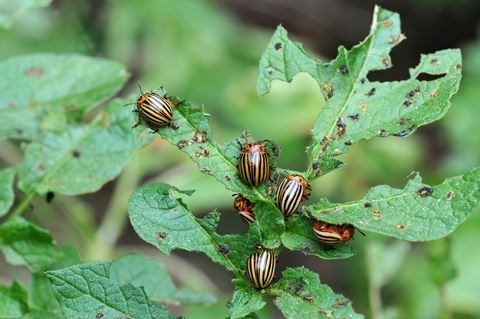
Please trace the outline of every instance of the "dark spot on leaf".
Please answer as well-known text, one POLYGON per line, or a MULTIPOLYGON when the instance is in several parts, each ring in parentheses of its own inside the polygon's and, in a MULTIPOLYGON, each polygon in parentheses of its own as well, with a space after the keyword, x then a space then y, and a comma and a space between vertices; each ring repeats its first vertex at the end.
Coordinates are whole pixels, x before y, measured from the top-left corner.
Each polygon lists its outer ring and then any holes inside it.
POLYGON ((227 254, 229 251, 229 247, 226 245, 221 244, 218 249, 219 252, 223 254, 227 254))
POLYGON ((396 227, 400 230, 405 230, 406 229, 406 225, 404 224, 397 224, 396 227))
POLYGON ((305 301, 311 304, 313 304, 313 302, 314 300, 312 295, 305 295, 303 298, 305 301))
POLYGON ((303 246, 299 247, 299 250, 306 255, 310 255, 312 252, 311 248, 307 245, 301 245, 303 246))
POLYGON ((457 70, 461 70, 462 69, 462 65, 461 64, 457 64, 456 67, 457 70))
POLYGON ((406 99, 403 103, 403 106, 408 107, 412 104, 412 101, 411 101, 407 99, 407 101, 406 99))
POLYGON ((399 122, 399 125, 403 125, 401 126, 409 124, 411 121, 410 119, 401 118, 399 122))
POLYGON ((447 200, 451 200, 453 199, 455 194, 454 193, 453 191, 449 191, 447 194, 447 200))
POLYGON ((210 169, 206 167, 202 167, 200 170, 201 172, 208 175, 212 175, 212 173, 210 169))
POLYGON ((349 71, 347 66, 343 65, 344 66, 341 66, 339 70, 342 75, 347 75, 349 71))
POLYGON ((274 69, 272 66, 270 66, 266 68, 266 71, 268 75, 273 75, 274 69))
POLYGON ((176 146, 180 149, 181 149, 188 145, 189 143, 188 141, 184 140, 179 140, 181 141, 177 142, 176 146))
POLYGON ((392 66, 392 64, 390 56, 387 55, 382 58, 382 63, 384 66, 384 67, 388 68, 392 66))
POLYGON ((172 122, 171 122, 169 126, 171 128, 174 130, 178 130, 179 127, 176 123, 172 122))
POLYGON ((315 170, 317 170, 319 167, 319 163, 318 162, 314 162, 312 165, 312 169, 315 170))
POLYGON ((445 76, 445 73, 439 74, 433 74, 427 73, 421 72, 423 73, 418 74, 416 78, 417 80, 422 81, 431 81, 442 78, 445 76))
POLYGON ((100 319, 104 317, 104 314, 102 313, 97 313, 95 319, 100 319))
POLYGON ((350 146, 354 143, 350 140, 346 141, 343 143, 348 146, 350 146))
POLYGON ((414 126, 411 127, 406 129, 405 129, 397 133, 393 134, 394 136, 399 137, 403 137, 408 136, 411 132, 412 134, 412 132, 414 128, 414 126))
POLYGON ((44 73, 44 69, 40 67, 30 67, 32 68, 28 68, 25 72, 26 75, 30 77, 37 78, 41 77, 44 73))
POLYGON ((433 189, 433 188, 427 186, 420 188, 417 192, 417 194, 422 197, 428 197, 432 195, 434 190, 433 189))
POLYGON ((298 281, 294 281, 287 287, 288 291, 290 291, 292 294, 297 295, 303 290, 304 286, 304 284, 303 283, 298 281))
POLYGON ((208 157, 210 154, 208 149, 201 147, 194 153, 195 158, 196 157, 208 157))
POLYGON ((390 37, 389 42, 390 43, 388 44, 395 45, 401 42, 401 41, 405 39, 405 38, 404 34, 400 33, 396 35, 390 37))
POLYGON ((39 163, 37 166, 37 169, 40 171, 44 171, 45 169, 45 165, 43 163, 39 163))
POLYGON ((379 137, 385 137, 386 135, 386 130, 382 128, 382 129, 379 130, 377 134, 379 137))
POLYGON ((342 119, 343 118, 338 118, 336 123, 337 129, 337 135, 338 137, 342 137, 346 132, 346 125, 342 119))
POLYGON ((207 133, 208 132, 204 131, 199 132, 197 131, 193 133, 192 140, 195 143, 205 143, 206 141, 207 133))
POLYGON ((276 42, 274 46, 275 50, 277 50, 277 51, 282 49, 282 44, 280 42, 276 42))
POLYGON ((370 97, 374 95, 376 91, 376 88, 372 87, 374 88, 371 88, 369 92, 365 93, 366 96, 370 97))
POLYGON ((390 19, 386 19, 382 21, 382 26, 388 28, 392 26, 393 24, 393 23, 390 19))
POLYGON ((367 208, 373 207, 372 206, 372 204, 368 202, 366 202, 365 204, 364 202, 364 207, 367 208))
POLYGON ((366 80, 366 78, 361 78, 360 81, 361 84, 364 84, 366 80))
POLYGON ((272 152, 275 157, 277 157, 279 155, 280 151, 280 146, 277 144, 273 143, 271 146, 272 152))
POLYGON ((416 93, 412 90, 413 91, 409 91, 408 94, 407 92, 405 96, 408 98, 412 98, 415 94, 416 93))
POLYGON ((55 195, 54 192, 50 191, 46 193, 46 197, 45 198, 47 203, 51 203, 54 198, 55 195))
POLYGON ((225 175, 225 179, 228 181, 231 181, 231 178, 227 175, 225 175))
POLYGON ((349 115, 346 117, 354 121, 358 121, 360 116, 359 113, 355 113, 353 114, 349 115))
POLYGON ((81 155, 81 151, 77 149, 76 149, 72 152, 72 156, 75 158, 79 158, 81 155))
POLYGON ((372 214, 374 215, 372 216, 376 219, 381 219, 383 216, 383 214, 381 210, 379 209, 375 209, 372 214))
POLYGON ((432 58, 430 61, 430 62, 432 65, 440 63, 438 62, 440 61, 436 58, 432 58))
POLYGON ((157 237, 161 239, 165 239, 167 235, 167 233, 162 231, 163 232, 158 232, 157 235, 157 237))
POLYGON ((325 92, 327 99, 329 99, 333 97, 334 93, 334 89, 332 85, 333 84, 327 83, 323 85, 323 91, 325 92))

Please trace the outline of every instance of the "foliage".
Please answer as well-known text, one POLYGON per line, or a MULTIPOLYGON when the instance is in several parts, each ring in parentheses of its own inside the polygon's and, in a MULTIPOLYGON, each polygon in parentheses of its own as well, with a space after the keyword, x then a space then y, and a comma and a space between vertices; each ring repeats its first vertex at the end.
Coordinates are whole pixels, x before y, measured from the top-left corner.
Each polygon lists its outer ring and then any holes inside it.
MULTIPOLYGON (((12 318, 89 318, 118 317, 141 318, 173 318, 164 304, 214 303, 216 298, 210 293, 199 293, 187 288, 177 288, 161 264, 138 255, 127 255, 110 262, 81 263, 75 251, 56 244, 49 232, 20 216, 36 196, 53 194, 78 195, 96 191, 120 174, 134 153, 152 140, 153 135, 147 134, 144 126, 131 130, 136 120, 129 107, 124 107, 131 99, 112 99, 126 83, 129 74, 121 64, 104 59, 62 54, 33 54, 8 59, 0 64, 0 72, 5 75, 0 81, 0 138, 23 142, 24 159, 20 165, 0 171, 0 217, 7 215, 0 227, 0 247, 9 264, 26 266, 32 272, 32 283, 28 290, 16 281, 9 287, 0 284, 0 316, 12 318), (22 195, 13 210, 14 186, 22 195)), ((127 200, 130 222, 139 236, 167 255, 175 249, 204 253, 213 261, 233 273, 234 293, 228 304, 230 318, 252 317, 267 304, 265 296, 271 296, 276 305, 287 318, 363 318, 353 309, 352 302, 322 283, 317 274, 303 267, 285 269, 277 282, 262 290, 253 289, 244 276, 245 263, 258 244, 274 250, 276 256, 284 248, 327 260, 349 258, 357 253, 349 244, 332 247, 319 246, 310 228, 314 219, 338 224, 349 223, 359 229, 409 241, 427 241, 447 236, 469 217, 480 199, 480 170, 476 168, 434 186, 425 185, 417 173, 402 190, 385 185, 373 187, 363 199, 344 203, 333 203, 324 198, 317 202, 303 207, 301 212, 286 221, 274 202, 276 180, 295 171, 279 167, 275 158, 278 147, 273 140, 268 142, 268 151, 273 163, 273 179, 258 188, 248 186, 239 179, 236 166, 240 150, 238 145, 254 139, 247 132, 223 144, 214 139, 207 113, 187 100, 173 109, 173 126, 160 128, 158 135, 190 157, 202 173, 213 177, 232 193, 241 193, 255 204, 256 220, 245 234, 219 234, 217 228, 222 214, 215 210, 200 218, 187 206, 185 196, 194 193, 162 183, 154 183, 138 188, 127 200)), ((268 93, 274 79, 290 83, 298 73, 306 73, 317 82, 326 103, 320 110, 312 131, 312 143, 307 149, 307 168, 300 172, 309 182, 341 167, 343 163, 338 156, 348 151, 353 144, 376 137, 405 138, 417 129, 444 116, 450 105, 450 99, 458 90, 462 71, 460 50, 451 49, 423 55, 418 66, 410 70, 410 78, 402 81, 386 82, 369 81, 369 72, 391 68, 390 51, 405 38, 400 29, 400 17, 395 13, 376 6, 370 33, 364 41, 350 49, 340 47, 338 55, 333 61, 325 62, 312 58, 301 45, 290 41, 283 26, 278 27, 260 60, 257 89, 260 96, 268 93), (422 74, 436 75, 434 80, 420 80, 422 74)), ((390 267, 390 272, 371 272, 370 289, 379 290, 398 268, 407 250, 405 244, 397 244, 389 254, 380 249, 369 249, 369 264, 390 267)), ((431 260, 440 260, 450 270, 448 247, 432 246, 431 260)), ((445 277, 433 273, 440 286, 452 277, 453 271, 445 277)), ((9 21, 0 16, 0 24, 7 26, 9 21)))

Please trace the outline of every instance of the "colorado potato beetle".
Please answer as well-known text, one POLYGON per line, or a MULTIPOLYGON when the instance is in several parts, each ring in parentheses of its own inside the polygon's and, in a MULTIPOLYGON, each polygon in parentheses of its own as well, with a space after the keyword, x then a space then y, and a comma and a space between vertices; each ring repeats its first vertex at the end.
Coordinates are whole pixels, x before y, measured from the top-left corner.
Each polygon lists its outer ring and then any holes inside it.
POLYGON ((242 180, 246 183, 253 186, 258 186, 270 177, 271 170, 267 148, 260 142, 256 142, 254 143, 247 143, 242 145, 241 152, 238 165, 237 166, 238 172, 242 180))
POLYGON ((250 256, 247 261, 246 270, 247 277, 252 284, 255 288, 262 289, 266 287, 273 281, 275 272, 276 264, 276 258, 272 250, 264 248, 259 248, 257 252, 250 256))
POLYGON ((166 93, 162 96, 158 94, 153 92, 149 92, 143 93, 140 87, 141 94, 136 102, 137 111, 139 114, 139 118, 137 123, 133 127, 139 126, 140 122, 140 116, 144 118, 148 125, 154 130, 158 130, 158 128, 162 126, 171 125, 172 117, 172 111, 176 104, 174 100, 168 97, 166 93))
POLYGON ((282 181, 277 189, 276 198, 277 207, 282 211, 286 218, 297 210, 299 206, 310 194, 310 186, 302 176, 297 174, 292 174, 285 177, 282 181))
POLYGON ((353 225, 347 224, 337 225, 333 224, 329 224, 325 222, 321 221, 315 221, 313 224, 313 231, 318 240, 325 244, 330 245, 345 243, 352 239, 354 234, 355 228, 353 225))
POLYGON ((234 208, 237 212, 237 214, 240 218, 240 219, 246 223, 251 223, 255 222, 256 216, 255 218, 255 214, 253 211, 255 204, 240 194, 238 194, 234 201, 234 208))

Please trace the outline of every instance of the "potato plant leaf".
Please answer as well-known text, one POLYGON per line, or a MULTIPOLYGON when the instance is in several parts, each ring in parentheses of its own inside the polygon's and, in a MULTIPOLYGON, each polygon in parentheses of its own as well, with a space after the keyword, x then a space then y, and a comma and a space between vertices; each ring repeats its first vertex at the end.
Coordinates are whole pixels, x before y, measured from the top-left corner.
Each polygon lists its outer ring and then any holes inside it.
POLYGON ((26 140, 38 140, 44 130, 65 131, 67 121, 72 120, 78 121, 83 113, 111 97, 120 89, 127 79, 128 75, 123 66, 115 62, 102 59, 78 55, 40 54, 34 54, 8 59, 0 63, 0 93, 0 139, 15 138, 26 140))
POLYGON ((174 318, 169 315, 165 306, 155 303, 148 298, 143 289, 132 286, 131 284, 121 285, 111 279, 109 273, 110 263, 92 263, 73 266, 59 270, 46 272, 51 283, 55 296, 61 305, 66 318, 119 318, 144 319, 155 319, 174 318))
POLYGON ((14 22, 16 20, 26 11, 34 8, 46 6, 50 4, 51 0, 10 0, 8 1, 4 1, 0 2, 0 27, 5 28, 9 28, 14 22))
POLYGON ((288 249, 296 251, 300 251, 306 255, 313 255, 325 259, 335 259, 348 258, 354 256, 357 251, 348 244, 340 245, 336 247, 327 247, 322 245, 316 238, 313 233, 312 226, 312 221, 308 218, 304 216, 299 216, 289 221, 287 231, 281 235, 282 244, 288 249))
POLYGON ((168 254, 174 249, 183 249, 189 251, 203 252, 213 261, 222 265, 236 274, 238 278, 243 278, 243 271, 246 260, 255 250, 255 245, 262 242, 257 226, 251 225, 248 235, 220 235, 215 232, 220 217, 217 212, 210 213, 203 218, 196 218, 182 200, 176 197, 184 192, 165 184, 151 184, 143 187, 134 192, 129 199, 128 211, 131 223, 136 232, 142 239, 158 248, 164 253, 168 254))
POLYGON ((142 147, 151 140, 152 136, 144 134, 141 135, 131 129, 133 120, 129 109, 123 106, 126 102, 122 100, 115 100, 110 102, 105 112, 100 115, 98 124, 84 124, 72 125, 62 132, 44 132, 38 140, 29 144, 24 148, 25 156, 23 163, 19 166, 19 188, 26 192, 34 192, 43 194, 49 191, 70 195, 80 194, 95 191, 118 175, 128 162, 134 151, 142 147))
POLYGON ((11 264, 16 265, 24 265, 34 272, 40 272, 44 271, 57 262, 64 256, 62 251, 57 248, 53 243, 53 239, 49 232, 27 221, 20 217, 15 217, 0 225, 0 248, 3 252, 7 261, 11 264))
POLYGON ((21 318, 28 310, 28 303, 27 305, 28 297, 27 292, 18 282, 13 282, 12 287, 7 287, 0 285, 0 318, 21 318))
POLYGON ((296 319, 313 318, 348 318, 359 319, 364 316, 355 313, 349 300, 338 294, 335 294, 329 286, 321 284, 317 274, 303 267, 301 268, 287 268, 282 274, 282 278, 267 291, 276 296, 274 302, 286 318, 296 319))
POLYGON ((212 294, 208 292, 197 293, 188 288, 184 288, 178 289, 175 285, 163 266, 159 261, 134 254, 130 254, 121 257, 111 262, 109 278, 113 281, 122 286, 127 284, 131 284, 136 287, 142 287, 149 298, 155 302, 171 304, 190 304, 194 303, 207 304, 211 304, 216 302, 216 297, 212 294))
POLYGON ((0 171, 0 217, 7 213, 13 203, 14 199, 13 183, 15 175, 15 171, 11 168, 7 168, 0 171))
POLYGON ((410 71, 410 79, 399 81, 387 82, 369 81, 369 72, 391 68, 392 62, 389 54, 391 49, 405 38, 400 29, 400 19, 398 14, 376 6, 370 33, 364 41, 349 50, 340 46, 338 55, 333 61, 325 63, 312 58, 300 45, 289 40, 285 29, 279 25, 261 59, 257 85, 258 94, 263 95, 268 93, 272 80, 291 81, 297 73, 306 72, 318 82, 327 103, 321 110, 312 132, 313 142, 308 151, 309 157, 309 166, 306 174, 309 179, 326 173, 318 169, 343 152, 353 143, 376 136, 394 136, 401 137, 409 135, 420 126, 430 123, 442 117, 449 108, 451 96, 457 92, 461 77, 461 55, 458 49, 445 50, 421 56, 420 64, 410 71), (420 80, 422 74, 434 75, 439 77, 432 80, 420 80))
POLYGON ((430 186, 423 183, 421 178, 418 174, 408 181, 404 189, 396 189, 385 185, 377 186, 371 189, 363 199, 340 204, 334 204, 324 200, 318 203, 305 207, 305 209, 313 218, 331 223, 339 224, 348 223, 363 230, 370 231, 410 241, 425 241, 440 238, 448 235, 460 225, 466 218, 472 214, 480 199, 480 168, 476 168, 464 175, 448 178, 442 183, 436 186, 430 186))
POLYGON ((243 318, 248 315, 263 308, 266 304, 261 293, 255 289, 251 286, 242 281, 234 280, 235 285, 235 289, 232 298, 228 304, 230 318, 233 319, 243 318))

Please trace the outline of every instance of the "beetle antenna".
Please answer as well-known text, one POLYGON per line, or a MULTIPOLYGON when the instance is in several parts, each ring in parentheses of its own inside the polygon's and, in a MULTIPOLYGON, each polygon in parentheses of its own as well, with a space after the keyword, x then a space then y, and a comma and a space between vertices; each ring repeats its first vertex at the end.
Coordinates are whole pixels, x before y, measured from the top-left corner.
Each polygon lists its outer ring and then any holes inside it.
POLYGON ((359 229, 357 228, 358 233, 359 232, 364 236, 366 236, 366 234, 359 229))
POLYGON ((137 82, 140 91, 143 96, 143 91, 139 80, 138 83, 137 82))
POLYGON ((124 106, 134 105, 137 103, 135 102, 131 102, 133 103, 128 103, 122 106, 126 107, 124 106))

